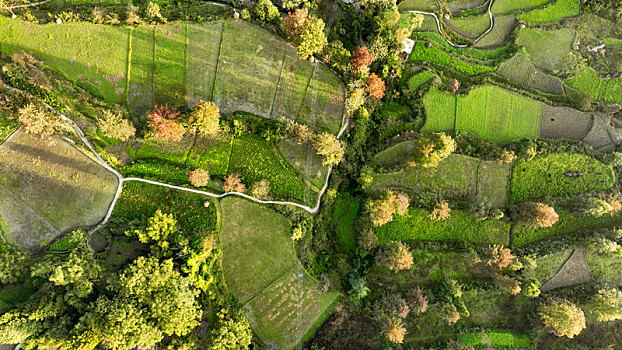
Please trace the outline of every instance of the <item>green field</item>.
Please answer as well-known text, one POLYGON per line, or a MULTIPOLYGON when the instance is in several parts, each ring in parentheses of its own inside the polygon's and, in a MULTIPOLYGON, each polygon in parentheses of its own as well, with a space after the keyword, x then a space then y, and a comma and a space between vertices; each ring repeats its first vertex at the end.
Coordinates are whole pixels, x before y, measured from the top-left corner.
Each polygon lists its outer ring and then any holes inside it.
POLYGON ((484 48, 499 47, 503 45, 507 42, 509 36, 512 32, 516 25, 516 20, 514 16, 496 16, 494 24, 493 29, 483 37, 475 44, 474 48, 484 48))
POLYGON ((535 199, 547 196, 567 196, 580 194, 586 192, 603 190, 612 187, 616 180, 615 174, 612 168, 587 155, 560 153, 537 158, 530 161, 519 160, 514 169, 510 189, 509 202, 516 202, 535 199), (567 172, 581 172, 585 175, 579 177, 568 177, 563 175, 567 172))
POLYGON ((16 131, 18 127, 18 123, 17 122, 13 120, 9 120, 4 116, 2 111, 0 111, 0 144, 1 144, 12 134, 16 131))
POLYGON ((301 176, 283 159, 278 154, 269 143, 255 135, 246 134, 235 138, 233 142, 233 147, 228 172, 231 174, 240 174, 243 182, 248 186, 257 181, 264 180, 269 180, 271 187, 271 192, 276 200, 287 199, 295 199, 304 203, 310 203, 315 201, 316 194, 305 183, 301 176))
POLYGON ((50 66, 65 73, 92 94, 100 96, 113 103, 124 103, 126 82, 129 29, 120 27, 96 25, 88 23, 73 23, 37 25, 17 19, 13 20, 8 17, 0 16, 0 50, 4 53, 9 55, 15 52, 24 51, 32 54, 46 62, 50 66))
POLYGON ((490 24, 490 19, 487 13, 471 16, 455 17, 450 20, 451 24, 458 28, 470 37, 476 38, 478 36, 482 34, 489 28, 490 24))
POLYGON ((433 221, 428 217, 429 212, 422 209, 410 208, 407 214, 395 217, 393 221, 380 227, 376 227, 375 231, 379 238, 380 245, 391 241, 415 242, 420 241, 464 241, 479 245, 501 244, 508 245, 510 225, 503 221, 494 221, 490 220, 476 221, 469 213, 458 210, 452 210, 450 218, 443 221, 433 221))
POLYGON ((567 69, 569 64, 568 61, 570 59, 572 42, 574 38, 574 32, 566 28, 554 30, 546 30, 531 28, 526 28, 520 30, 516 40, 516 44, 524 46, 532 61, 536 67, 550 71, 555 72, 567 69))
POLYGON ((271 113, 271 119, 278 119, 284 116, 291 119, 296 119, 309 85, 314 75, 315 66, 310 65, 307 61, 301 60, 294 54, 289 53, 285 58, 279 81, 279 88, 275 99, 275 103, 271 113))
POLYGON ((425 11, 436 10, 437 8, 436 1, 432 0, 404 0, 399 5, 399 10, 402 11, 414 10, 425 11))
POLYGON ((530 337, 526 335, 504 330, 491 330, 479 333, 469 333, 465 334, 460 337, 460 342, 469 346, 492 346, 496 348, 514 347, 519 348, 530 347, 532 343, 530 337))
POLYGON ((310 143, 305 143, 299 144, 297 141, 289 139, 285 139, 280 141, 277 148, 282 158, 286 160, 289 164, 291 166, 303 175, 306 180, 319 190, 323 187, 328 169, 328 168, 322 165, 323 160, 321 156, 317 154, 310 143))
POLYGON ((597 101, 603 100, 607 102, 616 103, 622 103, 622 78, 610 79, 600 79, 595 71, 589 67, 585 67, 576 75, 566 81, 570 86, 590 96, 597 101))
POLYGON ((128 95, 128 102, 131 112, 136 115, 142 115, 151 109, 154 104, 153 80, 154 62, 153 56, 154 50, 154 32, 155 28, 150 26, 139 26, 141 27, 131 29, 130 76, 128 95))
POLYGON ((552 0, 496 0, 493 4, 492 9, 493 15, 504 14, 519 11, 527 10, 539 7, 551 1, 552 0))
POLYGON ((536 24, 541 24, 555 22, 563 18, 576 16, 579 14, 581 2, 580 0, 558 0, 553 4, 541 9, 518 15, 518 18, 524 21, 536 24))
POLYGON ((305 335, 327 316, 326 312, 337 297, 337 293, 331 292, 322 295, 316 289, 318 283, 305 274, 299 275, 299 266, 294 249, 293 242, 290 238, 291 228, 289 221, 283 216, 261 206, 239 198, 229 197, 221 200, 222 222, 221 238, 224 252, 222 263, 227 285, 240 300, 246 304, 245 309, 254 330, 264 342, 276 344, 281 348, 288 349, 294 348, 305 335))
POLYGON ((436 75, 436 74, 432 72, 426 71, 422 71, 415 74, 408 79, 407 83, 408 89, 412 92, 416 91, 420 86, 428 82, 437 76, 436 75))
POLYGON ((207 25, 188 24, 188 65, 186 73, 188 97, 188 104, 193 105, 200 100, 209 101, 213 101, 213 92, 214 82, 217 66, 223 26, 223 22, 207 25))
POLYGON ((233 137, 222 135, 224 136, 209 137, 197 136, 195 143, 188 155, 186 165, 191 168, 202 168, 208 170, 212 176, 225 176, 227 173, 231 156, 233 137))
POLYGON ((354 227, 354 223, 356 219, 360 214, 362 210, 362 205, 361 200, 357 197, 353 197, 350 193, 344 192, 337 196, 333 209, 331 223, 331 227, 334 227, 339 243, 348 250, 355 251, 357 247, 356 237, 357 235, 354 227))
POLYGON ((5 234, 7 239, 25 249, 37 249, 41 240, 47 240, 56 234, 72 228, 94 225, 102 220, 113 198, 118 182, 115 176, 72 145, 60 138, 41 138, 20 131, 0 147, 0 189, 3 193, 3 199, 0 203, 0 215, 9 227, 9 232, 5 234))
POLYGON ((546 93, 560 95, 564 95, 564 85, 562 80, 552 75, 547 74, 538 70, 533 64, 527 54, 523 52, 518 52, 514 57, 500 65, 496 73, 507 79, 514 84, 531 89, 539 90, 546 93))
POLYGON ((303 102, 298 113, 297 122, 308 125, 314 130, 328 131, 335 134, 339 131, 341 124, 345 106, 343 102, 345 97, 345 90, 339 78, 323 65, 316 65, 313 77, 310 82, 303 102))
MULTIPOLYGON (((455 130, 469 131, 479 137, 492 142, 498 142, 528 138, 534 139, 539 137, 542 108, 541 103, 495 86, 487 85, 472 89, 466 97, 458 97, 455 110, 455 130)), ((452 107, 451 100, 456 97, 448 93, 442 93, 433 87, 424 97, 423 101, 426 112, 426 122, 421 131, 451 131, 452 107)))
POLYGON ((591 276, 594 280, 618 285, 622 283, 622 275, 619 273, 622 268, 622 257, 618 255, 608 255, 599 253, 589 248, 586 252, 586 258, 591 276))
POLYGON ((173 25, 159 26, 155 27, 154 72, 153 77, 154 99, 155 105, 168 105, 172 107, 186 106, 186 79, 187 29, 186 25, 178 24, 171 24, 173 25))
POLYGON ((444 51, 434 46, 426 47, 424 42, 418 41, 415 45, 409 59, 410 61, 417 62, 426 61, 430 63, 453 69, 459 72, 472 76, 494 71, 496 67, 491 67, 479 65, 473 65, 462 61, 450 55, 444 51))

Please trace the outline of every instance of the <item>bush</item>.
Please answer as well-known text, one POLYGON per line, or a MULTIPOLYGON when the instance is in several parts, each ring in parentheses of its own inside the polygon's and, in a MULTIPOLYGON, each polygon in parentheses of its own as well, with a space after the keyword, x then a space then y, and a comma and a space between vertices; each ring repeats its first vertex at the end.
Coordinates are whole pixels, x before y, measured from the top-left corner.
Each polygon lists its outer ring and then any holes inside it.
POLYGON ((538 297, 541 293, 540 286, 541 286, 540 281, 534 278, 530 279, 524 280, 522 283, 522 294, 527 297, 530 298, 534 298, 538 297))
POLYGON ((401 297, 398 293, 385 293, 373 304, 373 313, 375 318, 380 321, 389 318, 394 318, 405 319, 408 315, 410 311, 409 307, 405 299, 401 297))
POLYGON ((597 294, 591 298, 587 305, 590 314, 594 314, 597 321, 602 322, 614 321, 617 320, 622 319, 622 292, 616 288, 612 287, 610 287, 599 290, 597 294))
POLYGON ((553 226, 557 222, 559 221, 559 216, 553 207, 537 202, 525 202, 521 204, 519 211, 519 216, 518 221, 525 226, 532 227, 539 227, 544 228, 553 226))
POLYGON ((413 256, 406 245, 400 242, 389 242, 380 249, 376 255, 376 264, 387 268, 396 272, 405 269, 411 269, 413 262, 413 256))
POLYGON ((341 142, 337 139, 335 135, 327 132, 317 135, 313 140, 313 146, 317 153, 323 157, 323 166, 331 166, 336 165, 342 161, 345 151, 345 150, 341 142))
POLYGON ((250 188, 250 194, 254 197, 258 199, 264 200, 268 200, 269 199, 270 189, 270 184, 268 180, 263 179, 253 183, 250 188))
POLYGON ((374 226, 381 226, 393 220, 395 214, 402 215, 406 213, 409 205, 409 199, 404 193, 396 193, 392 191, 385 191, 381 198, 374 200, 368 200, 366 204, 366 209, 369 214, 371 221, 374 226))
POLYGON ((321 52, 323 48, 327 45, 327 40, 324 31, 324 24, 323 20, 309 15, 308 9, 296 9, 293 13, 289 13, 283 20, 283 27, 289 41, 296 47, 298 54, 301 59, 307 59, 316 53, 321 52))
POLYGON ((256 15, 259 20, 269 22, 274 22, 278 19, 280 14, 278 8, 269 0, 258 0, 253 10, 254 14, 256 15))
POLYGON ((129 120, 124 119, 120 113, 108 110, 104 110, 101 116, 96 117, 97 126, 104 136, 109 138, 118 139, 124 142, 134 136, 136 130, 129 120))
POLYGON ((446 158, 456 150, 456 143, 451 136, 444 133, 432 133, 434 134, 422 135, 417 139, 414 150, 414 159, 411 165, 420 165, 424 167, 436 167, 439 163, 441 161, 446 158))
POLYGON ((362 249, 367 251, 371 251, 375 249, 378 245, 378 237, 371 228, 366 228, 361 231, 358 236, 357 240, 358 246, 362 249))
POLYGON ((153 111, 147 116, 149 127, 153 128, 155 132, 155 136, 160 139, 170 141, 180 141, 185 133, 185 129, 179 120, 179 113, 175 108, 170 108, 166 105, 155 106, 153 111))
POLYGON ((421 287, 414 287, 410 288, 406 294, 406 300, 409 306, 411 312, 417 315, 424 313, 428 310, 429 305, 428 300, 421 287))
POLYGON ((383 332, 389 341, 398 344, 402 344, 407 331, 403 324, 402 320, 398 318, 390 318, 383 321, 381 327, 383 332))
POLYGON ((379 100, 383 98, 386 87, 385 86, 385 82, 379 77, 375 73, 372 73, 366 78, 365 82, 366 84, 365 89, 369 96, 375 99, 375 100, 379 100))
POLYGON ((538 314, 540 319, 548 330, 555 335, 560 337, 565 336, 569 338, 573 338, 581 332, 586 326, 585 317, 583 311, 569 301, 561 299, 553 299, 541 304, 538 309, 538 314))
POLYGON ((451 210, 447 201, 441 201, 436 203, 431 212, 429 215, 429 219, 436 221, 441 221, 445 220, 450 217, 451 210))
POLYGON ((19 109, 17 113, 17 119, 19 123, 24 129, 28 133, 39 136, 47 136, 51 135, 61 127, 61 122, 59 118, 52 114, 42 107, 33 103, 31 103, 19 109))
POLYGON ((495 267, 501 270, 511 265, 515 257, 511 252, 510 248, 505 248, 501 245, 494 245, 489 247, 487 254, 488 258, 485 262, 486 265, 495 267))
POLYGON ((365 277, 363 276, 358 277, 351 275, 349 281, 351 288, 349 292, 352 296, 358 299, 362 299, 367 296, 370 290, 367 286, 365 277))
POLYGON ((165 20, 162 16, 161 14, 160 7, 157 3, 153 1, 149 1, 146 6, 145 11, 145 17, 151 21, 154 22, 156 21, 165 22, 165 20))
POLYGON ((210 179, 210 176, 208 170, 198 168, 190 172, 188 179, 191 184, 196 187, 201 187, 205 186, 209 183, 210 179))

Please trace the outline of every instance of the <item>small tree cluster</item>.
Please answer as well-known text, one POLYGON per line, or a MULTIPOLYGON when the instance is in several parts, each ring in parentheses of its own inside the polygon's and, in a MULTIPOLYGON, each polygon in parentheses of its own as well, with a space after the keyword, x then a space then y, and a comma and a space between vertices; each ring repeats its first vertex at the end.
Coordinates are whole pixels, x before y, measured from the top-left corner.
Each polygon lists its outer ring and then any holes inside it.
POLYGON ((494 281, 499 288, 508 292, 512 295, 518 295, 521 291, 521 287, 519 282, 511 277, 499 274, 495 274, 494 281))
POLYGON ((381 78, 374 73, 372 73, 365 79, 365 90, 369 95, 371 97, 376 100, 380 100, 384 97, 384 93, 386 88, 385 83, 381 78))
POLYGON ((596 197, 588 197, 582 200, 580 204, 581 206, 580 210, 579 210, 582 215, 587 215, 597 217, 601 217, 605 215, 615 216, 617 214, 622 210, 622 203, 618 196, 610 195, 603 195, 596 197))
POLYGON ((148 124, 154 131, 157 138, 167 141, 180 141, 183 137, 186 131, 179 119, 179 113, 175 108, 170 108, 166 105, 155 106, 153 111, 147 116, 148 120, 148 124))
POLYGON ((144 11, 145 17, 149 20, 153 22, 166 22, 166 19, 162 16, 161 12, 160 7, 157 3, 153 1, 149 1, 146 6, 144 11))
POLYGON ((540 289, 541 285, 538 279, 532 278, 530 279, 524 280, 521 285, 522 289, 521 291, 523 295, 530 298, 534 298, 538 297, 541 293, 540 289))
POLYGON ((438 201, 434 206, 430 214, 429 213, 429 218, 435 221, 441 221, 445 220, 450 217, 451 209, 448 202, 446 201, 438 201))
POLYGON ((17 119, 19 123, 27 133, 40 136, 50 136, 61 127, 61 121, 57 116, 52 114, 43 107, 38 104, 30 103, 18 109, 17 115, 17 119))
POLYGON ((424 313, 428 310, 429 306, 428 298, 421 287, 414 287, 410 288, 406 294, 406 299, 410 309, 410 311, 417 315, 424 313))
POLYGON ((572 303, 563 299, 551 299, 539 305, 538 314, 541 321, 550 332, 559 337, 564 336, 571 338, 581 333, 582 330, 586 328, 585 316, 582 310, 572 303))
POLYGON ((215 326, 210 333, 209 345, 208 349, 217 350, 244 349, 248 349, 252 341, 253 333, 250 324, 242 311, 231 311, 222 309, 217 315, 217 321, 215 326))
POLYGON ((283 20, 283 27, 289 41, 296 47, 298 54, 301 59, 306 59, 321 51, 327 44, 327 40, 324 31, 324 24, 323 20, 309 15, 307 8, 302 9, 296 9, 293 13, 289 13, 283 20))
POLYGON ((376 264, 387 268, 393 271, 397 272, 404 269, 411 269, 413 262, 413 256, 406 245, 400 242, 393 241, 384 245, 376 254, 376 264))
POLYGON ((353 115, 365 102, 365 90, 361 87, 353 87, 348 89, 345 104, 345 108, 347 115, 353 115))
POLYGON ((521 224, 531 227, 540 227, 544 228, 553 226, 559 220, 559 216, 554 208, 543 203, 535 202, 525 202, 521 204, 518 213, 518 219, 521 224))
POLYGON ((371 221, 374 226, 381 226, 393 220, 395 214, 402 215, 406 213, 410 202, 409 197, 402 193, 396 193, 392 191, 386 191, 381 198, 373 200, 368 200, 366 204, 366 209, 369 214, 371 221))
POLYGON ((205 136, 211 136, 217 134, 220 129, 219 123, 220 117, 219 109, 215 103, 200 100, 192 109, 189 120, 190 125, 194 126, 199 134, 205 136))
POLYGON ((456 142, 452 137, 444 133, 434 133, 432 134, 421 135, 416 142, 414 150, 414 159, 411 165, 420 165, 427 168, 430 167, 436 167, 439 163, 441 161, 446 158, 456 150, 456 142))
POLYGON ((378 237, 370 227, 365 229, 361 230, 357 238, 357 242, 360 248, 366 251, 371 251, 375 249, 378 245, 378 237))
POLYGON ((288 118, 283 117, 279 120, 284 124, 286 132, 296 138, 297 142, 300 144, 311 141, 313 138, 313 134, 307 125, 302 124, 292 120, 288 118))
POLYGON ((19 277, 27 271, 26 265, 25 264, 28 257, 27 254, 16 249, 9 248, 8 246, 0 246, 0 285, 14 283, 18 281, 19 277))
POLYGON ((345 150, 341 142, 337 139, 335 135, 325 132, 316 136, 313 140, 313 146, 317 153, 323 157, 323 166, 330 166, 337 165, 343 158, 345 150))
POLYGON ((223 187, 224 192, 235 192, 244 193, 246 187, 245 186, 242 182, 239 174, 228 174, 225 178, 224 182, 223 187))
POLYGON ((126 141, 135 135, 136 130, 129 120, 123 118, 122 114, 108 110, 104 110, 101 116, 96 117, 97 126, 104 136, 115 139, 118 139, 122 141, 126 141))
POLYGON ((597 294, 592 297, 588 303, 588 309, 590 313, 594 315, 597 321, 602 322, 614 321, 622 319, 622 292, 616 288, 608 287, 609 288, 600 289, 597 294))
POLYGON ((365 72, 374 61, 375 59, 374 55, 370 54, 366 46, 362 46, 353 52, 350 57, 350 63, 354 74, 357 75, 362 72, 365 72))
POLYGON ((253 12, 258 19, 262 21, 270 22, 274 22, 279 19, 280 15, 278 8, 273 4, 271 0, 258 0, 253 10, 253 12))
POLYGON ((204 169, 198 168, 199 169, 192 170, 189 174, 189 181, 193 186, 200 187, 206 186, 209 183, 210 179, 210 175, 208 171, 204 169))

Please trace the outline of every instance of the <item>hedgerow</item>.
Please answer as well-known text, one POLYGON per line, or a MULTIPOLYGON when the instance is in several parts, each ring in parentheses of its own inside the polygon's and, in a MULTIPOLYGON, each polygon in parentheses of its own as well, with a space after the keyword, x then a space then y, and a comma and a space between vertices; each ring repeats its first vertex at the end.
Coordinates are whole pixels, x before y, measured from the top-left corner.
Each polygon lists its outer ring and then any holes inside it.
POLYGON ((528 161, 520 160, 514 168, 510 189, 509 202, 516 202, 540 198, 547 196, 566 196, 607 189, 615 184, 615 174, 612 168, 587 155, 564 153, 559 153, 538 158, 528 161), (580 176, 566 176, 567 172, 583 174, 580 176))
POLYGON ((451 56, 445 52, 434 46, 426 47, 424 42, 417 42, 410 57, 410 61, 426 61, 443 66, 452 68, 467 75, 477 75, 496 70, 496 68, 469 64, 459 60, 451 56))

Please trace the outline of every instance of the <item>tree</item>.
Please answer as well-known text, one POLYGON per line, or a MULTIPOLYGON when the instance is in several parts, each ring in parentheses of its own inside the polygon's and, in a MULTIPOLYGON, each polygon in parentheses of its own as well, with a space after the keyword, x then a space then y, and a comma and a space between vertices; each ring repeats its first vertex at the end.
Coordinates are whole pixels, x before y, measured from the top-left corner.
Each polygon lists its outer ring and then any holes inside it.
POLYGON ((327 40, 324 31, 324 24, 323 20, 309 15, 307 8, 302 9, 296 9, 293 13, 289 13, 283 20, 284 31, 292 45, 296 47, 298 54, 301 59, 306 59, 321 51, 327 44, 327 40))
POLYGON ((316 136, 313 140, 313 146, 317 153, 323 157, 323 166, 330 166, 337 165, 343 158, 345 150, 341 142, 337 139, 335 135, 325 132, 316 136))
POLYGON ((11 248, 7 246, 0 246, 0 285, 5 284, 9 284, 17 282, 20 276, 27 272, 26 263, 28 257, 27 254, 15 248, 11 248))
POLYGON ((420 165, 426 168, 431 167, 436 167, 439 163, 441 161, 446 158, 456 150, 456 142, 452 137, 444 133, 434 133, 430 134, 422 135, 418 138, 414 148, 414 159, 411 165, 420 165))
POLYGON ((560 337, 565 336, 571 338, 581 333, 581 332, 586 326, 585 317, 583 311, 569 301, 562 299, 551 299, 539 305, 538 312, 540 319, 548 330, 555 335, 560 337))
POLYGON ((104 110, 101 116, 96 117, 97 126, 104 136, 115 139, 118 139, 122 141, 126 141, 135 135, 136 130, 129 120, 124 119, 121 113, 115 112, 108 110, 104 110))
POLYGON ((179 120, 179 113, 175 108, 170 108, 166 105, 155 106, 153 111, 148 116, 148 126, 154 129, 156 137, 167 141, 180 141, 185 133, 185 129, 179 120))
POLYGON ((349 278, 349 282, 351 286, 349 293, 353 296, 358 299, 362 299, 366 297, 370 290, 367 286, 365 276, 357 276, 351 275, 349 278))
POLYGON ((534 298, 538 297, 541 293, 540 289, 541 285, 538 279, 532 278, 525 280, 522 283, 522 294, 530 298, 534 298))
POLYGON ((495 267, 501 270, 511 265, 515 257, 511 252, 510 248, 504 248, 503 245, 493 245, 488 247, 487 254, 487 258, 485 262, 486 265, 495 267))
POLYGON ((264 200, 268 200, 269 199, 270 189, 270 185, 269 181, 263 179, 253 183, 250 188, 250 193, 253 197, 264 200))
POLYGON ((396 293, 383 293, 383 295, 374 303, 373 307, 373 311, 374 317, 378 320, 382 320, 386 318, 397 318, 404 319, 409 315, 410 309, 406 301, 400 294, 396 293))
POLYGON ((253 10, 254 14, 256 15, 258 19, 262 21, 273 22, 278 19, 280 14, 278 8, 269 0, 258 0, 253 10))
POLYGON ((158 209, 153 216, 147 220, 147 226, 143 229, 136 229, 131 231, 127 231, 125 234, 129 236, 137 236, 141 243, 145 243, 156 242, 159 246, 165 250, 167 250, 169 246, 168 238, 177 232, 178 232, 177 221, 172 214, 167 214, 158 209))
POLYGON ((61 122, 59 118, 48 111, 38 104, 30 103, 19 109, 18 108, 17 117, 19 123, 27 133, 39 136, 50 136, 61 127, 61 122))
POLYGON ((374 249, 378 246, 378 237, 371 228, 366 228, 360 232, 358 237, 357 242, 360 248, 367 251, 370 251, 374 249))
POLYGON ((281 117, 280 120, 285 126, 286 132, 296 138, 298 144, 300 144, 311 141, 313 137, 313 134, 307 126, 303 124, 298 123, 292 120, 285 117, 281 117))
POLYGON ((350 57, 350 62, 354 74, 357 75, 362 71, 367 70, 369 66, 373 63, 375 59, 374 55, 370 54, 366 46, 362 46, 352 53, 350 57))
POLYGON ((602 195, 598 197, 588 197, 580 201, 580 205, 581 207, 579 211, 581 215, 587 215, 597 217, 601 217, 607 215, 614 216, 622 210, 622 204, 619 198, 613 195, 608 195, 606 196, 602 195))
POLYGON ((616 288, 612 287, 607 287, 598 291, 598 293, 591 298, 587 305, 590 314, 594 315, 597 321, 602 322, 614 321, 617 320, 622 319, 622 292, 616 288))
POLYGON ((428 300, 421 287, 414 287, 410 288, 406 294, 406 300, 409 306, 410 311, 417 315, 424 313, 428 310, 429 305, 428 300))
POLYGON ((211 136, 216 134, 220 131, 219 124, 220 116, 219 109, 215 103, 201 100, 192 108, 189 120, 190 125, 194 126, 200 135, 207 136, 211 136))
POLYGON ((393 220, 395 214, 402 215, 406 213, 409 205, 409 197, 402 193, 396 193, 392 191, 385 191, 383 195, 378 199, 372 200, 368 200, 366 204, 366 209, 370 216, 371 221, 374 226, 381 226, 393 220))
POLYGON ((235 192, 244 193, 245 189, 245 185, 241 182, 240 175, 238 174, 228 174, 225 178, 224 185, 223 183, 223 188, 224 192, 235 192))
POLYGON ((398 318, 389 318, 384 320, 381 324, 381 328, 388 340, 394 343, 398 344, 402 344, 405 336, 407 332, 406 328, 404 326, 402 319, 398 318))
POLYGON ((537 202, 525 202, 521 204, 518 214, 519 218, 519 222, 526 226, 533 227, 550 227, 559 220, 559 216, 553 207, 537 202))
POLYGON ((447 201, 438 201, 434 206, 429 216, 430 219, 436 221, 441 221, 445 220, 450 217, 451 209, 447 201))
POLYGON ((413 262, 413 256, 409 249, 402 242, 391 241, 386 244, 380 249, 376 255, 376 264, 387 268, 396 272, 405 269, 411 269, 413 262))
POLYGON ((511 277, 499 274, 496 274, 494 278, 495 283, 499 288, 508 292, 512 295, 518 295, 521 291, 521 287, 519 282, 511 277))
POLYGON ((251 343, 253 334, 250 325, 242 311, 231 312, 227 310, 222 310, 217 314, 218 318, 216 326, 212 331, 210 335, 211 344, 208 349, 219 350, 248 349, 251 343))
POLYGON ((146 6, 145 11, 145 17, 151 21, 156 22, 154 21, 166 22, 166 21, 162 16, 160 11, 160 7, 157 3, 153 1, 149 1, 146 6))
POLYGON ((448 325, 454 324, 460 320, 460 315, 455 305, 453 304, 444 302, 439 304, 436 310, 436 312, 442 320, 444 320, 448 325))
POLYGON ((361 87, 354 88, 348 89, 348 91, 346 99, 345 104, 346 113, 351 116, 365 103, 365 90, 361 87))
POLYGON ((386 89, 384 81, 374 73, 371 73, 366 79, 366 85, 365 89, 368 94, 374 99, 379 100, 383 98, 385 89, 386 89))
POLYGON ((193 186, 200 187, 206 186, 209 183, 210 179, 210 175, 208 171, 204 169, 198 168, 193 170, 189 173, 189 177, 188 179, 189 181, 193 186))
POLYGON ((449 90, 453 93, 454 93, 458 90, 460 86, 460 82, 456 79, 452 79, 450 83, 449 90))

